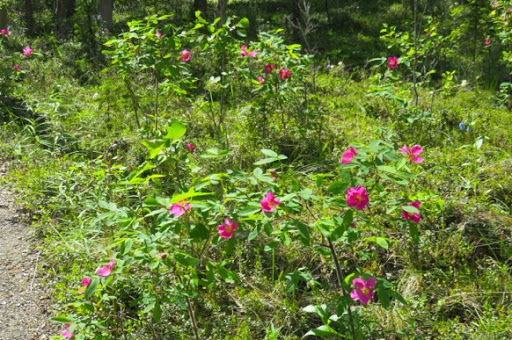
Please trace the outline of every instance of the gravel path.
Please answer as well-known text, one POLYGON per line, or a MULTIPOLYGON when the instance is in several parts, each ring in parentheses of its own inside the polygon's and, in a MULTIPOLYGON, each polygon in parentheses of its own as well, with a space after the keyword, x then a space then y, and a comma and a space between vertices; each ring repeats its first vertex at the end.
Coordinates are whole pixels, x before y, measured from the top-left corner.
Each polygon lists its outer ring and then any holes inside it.
POLYGON ((15 208, 13 197, 0 185, 0 340, 49 339, 51 335, 59 335, 59 331, 50 319, 51 290, 45 285, 40 283, 41 279, 38 275, 37 265, 41 262, 40 250, 36 249, 36 240, 33 233, 26 224, 21 222, 20 215, 15 208))

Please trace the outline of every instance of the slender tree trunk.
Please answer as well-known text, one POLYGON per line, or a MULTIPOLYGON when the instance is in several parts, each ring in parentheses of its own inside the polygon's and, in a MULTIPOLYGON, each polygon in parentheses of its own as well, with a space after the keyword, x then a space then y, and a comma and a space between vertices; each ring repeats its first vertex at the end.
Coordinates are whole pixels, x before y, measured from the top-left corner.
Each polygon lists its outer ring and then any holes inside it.
POLYGON ((330 10, 330 6, 329 2, 331 1, 327 0, 324 0, 324 4, 325 10, 327 17, 328 23, 330 26, 331 22, 330 10))
POLYGON ((111 31, 113 22, 113 0, 98 0, 98 12, 100 16, 100 23, 102 27, 103 28, 109 31, 111 31))
POLYGON ((195 17, 194 13, 197 11, 201 11, 203 15, 203 16, 206 20, 207 14, 207 0, 194 0, 194 2, 192 8, 192 17, 195 18, 195 17))
POLYGON ((228 0, 218 0, 217 5, 216 12, 216 16, 220 18, 219 25, 220 26, 225 23, 226 19, 226 14, 228 2, 228 0))
POLYGON ((7 7, 6 5, 2 5, 4 6, 0 7, 0 29, 4 29, 7 28, 8 22, 8 12, 7 7))
POLYGON ((54 19, 56 26, 56 34, 62 36, 66 35, 72 31, 72 23, 71 18, 75 11, 75 0, 56 0, 54 10, 54 19))
MULTIPOLYGON (((298 28, 301 24, 300 20, 301 18, 301 14, 299 0, 291 0, 292 20, 293 24, 298 26, 298 28)), ((300 41, 300 34, 299 29, 295 28, 297 29, 293 29, 293 37, 295 41, 300 41)))
POLYGON ((26 0, 24 1, 25 11, 25 22, 27 29, 27 34, 29 35, 33 35, 34 33, 34 23, 33 8, 33 4, 32 0, 26 0))

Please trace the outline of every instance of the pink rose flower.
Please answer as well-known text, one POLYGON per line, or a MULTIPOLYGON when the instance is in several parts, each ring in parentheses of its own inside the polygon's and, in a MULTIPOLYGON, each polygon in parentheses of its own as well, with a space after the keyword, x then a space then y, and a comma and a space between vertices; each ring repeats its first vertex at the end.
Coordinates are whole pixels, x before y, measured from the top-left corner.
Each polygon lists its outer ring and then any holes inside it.
POLYGON ((188 151, 192 153, 193 152, 195 151, 195 147, 194 144, 190 143, 186 144, 186 147, 188 151))
MULTIPOLYGON (((420 218, 419 213, 410 213, 404 210, 402 210, 402 214, 404 219, 413 221, 414 223, 418 223, 420 222, 420 218)), ((409 205, 419 209, 421 205, 421 202, 417 201, 415 202, 411 202, 409 205)))
POLYGON ((159 31, 161 30, 156 30, 156 36, 157 38, 161 38, 163 36, 161 32, 159 31))
POLYGON ((398 58, 396 57, 388 57, 388 65, 387 67, 391 69, 393 69, 397 67, 398 63, 398 58))
POLYGON ((191 208, 191 205, 185 201, 180 201, 182 202, 176 203, 171 205, 170 209, 170 213, 176 217, 179 217, 183 215, 187 211, 191 208))
POLYGON ((399 150, 399 151, 403 153, 408 154, 411 161, 415 163, 422 163, 424 160, 424 158, 418 157, 423 151, 422 147, 419 145, 413 145, 410 150, 406 144, 399 150))
POLYGON ((277 205, 281 203, 280 200, 276 199, 275 198, 274 194, 272 192, 268 192, 265 197, 261 199, 260 203, 264 212, 272 212, 275 208, 277 205))
POLYGON ((30 47, 31 46, 26 46, 23 50, 23 55, 27 57, 30 57, 32 55, 33 51, 30 47))
POLYGON ((250 52, 248 50, 247 52, 247 47, 246 45, 242 45, 241 50, 241 55, 242 57, 246 57, 248 56, 252 58, 256 57, 258 50, 254 50, 250 52))
POLYGON ((377 282, 375 278, 370 277, 366 282, 362 278, 357 278, 352 281, 353 285, 357 288, 350 293, 350 297, 355 301, 361 301, 365 306, 374 296, 373 292, 373 288, 377 282))
POLYGON ((18 65, 14 65, 13 68, 16 72, 19 72, 20 70, 20 66, 18 65))
POLYGON ((190 60, 191 56, 191 52, 186 49, 183 49, 179 54, 183 62, 188 62, 190 60))
POLYGON ((91 281, 91 278, 87 277, 84 277, 82 281, 82 287, 79 288, 79 295, 85 294, 85 291, 91 281))
POLYGON ((350 146, 347 151, 344 152, 342 156, 341 164, 347 164, 351 163, 351 161, 357 154, 357 149, 354 149, 356 148, 350 146))
POLYGON ((262 85, 264 82, 264 78, 261 76, 259 76, 258 79, 259 84, 262 85))
POLYGON ((265 64, 264 69, 265 74, 270 74, 273 70, 276 67, 273 65, 269 64, 265 64))
POLYGON ((279 71, 279 76, 283 79, 288 79, 291 75, 290 71, 287 69, 283 69, 279 71))
POLYGON ((490 38, 486 38, 485 41, 485 45, 490 45, 491 41, 490 42, 490 38))
POLYGON ((101 276, 102 277, 107 277, 110 275, 111 275, 115 262, 113 259, 111 259, 108 265, 105 265, 100 268, 99 267, 96 271, 97 275, 101 276))
POLYGON ((238 224, 228 219, 225 219, 224 224, 218 226, 219 233, 221 238, 225 238, 229 239, 232 238, 234 231, 238 229, 238 224))
POLYGON ((350 207, 354 207, 358 210, 363 210, 369 203, 369 199, 367 195, 366 189, 362 186, 358 186, 357 188, 353 187, 348 189, 347 191, 347 195, 346 199, 348 204, 350 207))

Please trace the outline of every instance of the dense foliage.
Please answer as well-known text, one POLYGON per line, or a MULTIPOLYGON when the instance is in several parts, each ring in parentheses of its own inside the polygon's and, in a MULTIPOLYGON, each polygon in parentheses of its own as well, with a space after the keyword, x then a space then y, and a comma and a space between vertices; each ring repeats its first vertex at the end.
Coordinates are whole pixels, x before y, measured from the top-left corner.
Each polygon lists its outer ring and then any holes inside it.
POLYGON ((118 1, 111 28, 96 13, 94 2, 77 0, 72 17, 49 16, 47 3, 30 2, 41 10, 36 18, 16 17, 1 33, 1 158, 9 160, 10 172, 4 181, 13 183, 41 239, 56 304, 53 320, 63 325, 58 339, 297 339, 307 336, 331 338, 509 338, 512 318, 510 274, 512 210, 511 57, 512 2, 469 0, 462 3, 429 1, 393 2, 295 1, 288 17, 288 1, 231 1, 226 18, 213 18, 213 12, 190 12, 190 3, 171 0, 170 4, 118 1), (22 34, 27 22, 45 29, 22 34))

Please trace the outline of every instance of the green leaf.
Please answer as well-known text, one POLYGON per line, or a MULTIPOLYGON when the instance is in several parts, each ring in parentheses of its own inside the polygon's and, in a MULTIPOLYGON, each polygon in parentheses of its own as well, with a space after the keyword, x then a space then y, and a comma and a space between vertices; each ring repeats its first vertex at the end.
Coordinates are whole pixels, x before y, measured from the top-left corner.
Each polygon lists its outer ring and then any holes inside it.
POLYGON ((199 265, 200 261, 200 260, 187 254, 182 254, 178 253, 174 255, 174 256, 176 260, 177 261, 182 264, 186 266, 195 266, 199 265))
POLYGON ((380 237, 376 237, 375 240, 376 243, 380 246, 385 249, 388 249, 389 247, 388 243, 385 238, 380 237))
POLYGON ((149 158, 152 159, 153 159, 161 152, 165 145, 163 141, 157 141, 153 142, 149 141, 142 141, 142 144, 148 149, 149 153, 149 158))
POLYGON ((120 252, 122 255, 126 255, 130 250, 132 246, 133 242, 133 240, 131 239, 125 239, 120 248, 120 252))
POLYGON ((317 336, 336 335, 340 335, 339 333, 334 330, 334 329, 327 325, 323 325, 306 333, 303 337, 312 336, 317 336))
POLYGON ((377 167, 379 170, 394 174, 397 174, 397 172, 396 168, 389 166, 377 166, 377 167))
POLYGON ((86 289, 85 294, 85 298, 88 299, 93 295, 96 290, 99 283, 99 279, 97 278, 93 278, 89 283, 86 289))
POLYGON ((401 207, 403 208, 402 209, 407 212, 410 213, 419 213, 419 211, 416 207, 409 205, 405 205, 401 207))
POLYGON ((272 150, 268 149, 261 149, 260 151, 265 155, 269 157, 277 158, 278 156, 278 154, 272 150))
POLYGON ((260 231, 260 227, 258 226, 256 226, 251 232, 248 237, 248 241, 251 241, 252 240, 258 235, 260 231))
POLYGON ((167 135, 163 138, 170 140, 175 140, 180 138, 184 136, 186 132, 186 126, 177 120, 173 119, 171 123, 172 124, 167 125, 166 129, 167 131, 167 135))
POLYGON ((390 302, 389 293, 388 295, 389 290, 387 289, 382 289, 378 290, 378 297, 380 302, 385 309, 388 309, 390 306, 390 302))
POLYGON ((156 302, 154 306, 153 315, 153 317, 155 322, 159 322, 161 318, 162 312, 162 310, 159 302, 156 302))
POLYGON ((349 185, 350 184, 342 181, 336 181, 329 186, 327 190, 330 193, 334 195, 337 195, 343 192, 348 188, 349 185))
POLYGON ((239 19, 241 20, 237 23, 244 28, 249 28, 249 19, 248 19, 244 17, 245 18, 239 19))
POLYGON ((51 320, 52 321, 60 323, 68 323, 72 321, 72 320, 66 317, 62 316, 58 316, 56 317, 52 317, 51 320))
POLYGON ((226 269, 221 266, 218 266, 217 269, 218 274, 228 283, 241 282, 241 281, 238 275, 235 271, 233 271, 226 269))
POLYGON ((200 241, 205 240, 208 236, 208 230, 204 225, 200 224, 196 225, 193 225, 191 228, 190 232, 190 236, 193 240, 200 241))
POLYGON ((268 157, 270 158, 265 158, 257 161, 252 164, 256 165, 260 165, 272 163, 278 161, 279 161, 279 159, 274 157, 268 157))

